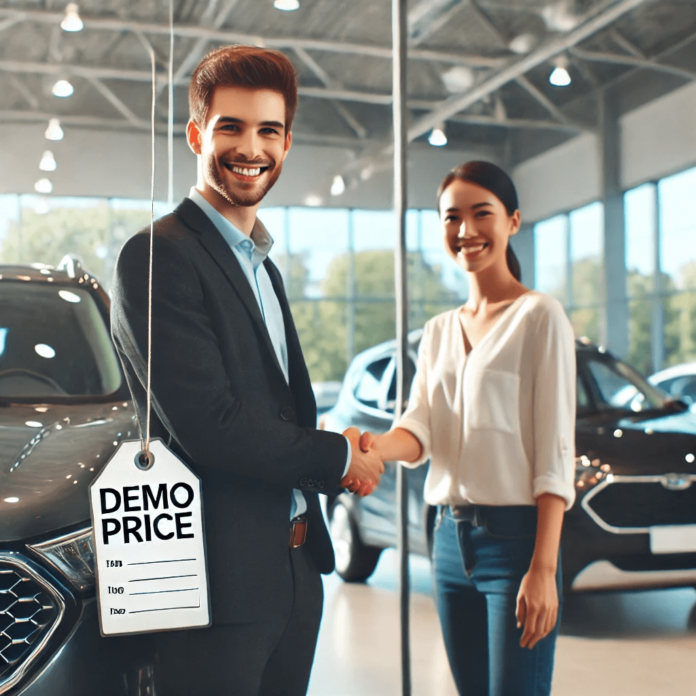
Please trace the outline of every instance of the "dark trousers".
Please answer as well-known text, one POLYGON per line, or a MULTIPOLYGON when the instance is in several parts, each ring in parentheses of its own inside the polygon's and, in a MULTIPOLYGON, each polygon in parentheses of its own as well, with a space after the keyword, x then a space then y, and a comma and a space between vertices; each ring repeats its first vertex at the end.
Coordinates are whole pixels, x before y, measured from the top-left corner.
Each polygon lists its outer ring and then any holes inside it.
POLYGON ((321 617, 323 600, 323 587, 321 578, 304 546, 288 551, 291 558, 294 585, 293 604, 283 616, 266 616, 263 621, 245 624, 217 625, 204 629, 163 633, 158 636, 158 688, 155 696, 304 696, 307 691, 321 617))
MULTIPOLYGON (((449 662, 458 691, 463 696, 546 696, 550 694, 556 641, 560 617, 554 630, 531 650, 518 646, 523 631, 516 626, 516 600, 522 578, 529 569, 536 536, 536 507, 515 506, 495 508, 472 506, 457 513, 446 507, 439 519, 434 538, 433 561, 437 605, 449 662)), ((556 585, 561 599, 560 562, 556 585)))

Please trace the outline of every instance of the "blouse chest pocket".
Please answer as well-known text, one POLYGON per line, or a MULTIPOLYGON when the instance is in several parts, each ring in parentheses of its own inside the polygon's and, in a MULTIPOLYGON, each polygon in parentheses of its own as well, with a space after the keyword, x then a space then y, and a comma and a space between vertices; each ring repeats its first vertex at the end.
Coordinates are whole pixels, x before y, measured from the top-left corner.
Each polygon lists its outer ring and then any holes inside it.
POLYGON ((491 429, 513 434, 518 430, 519 414, 519 375, 514 373, 487 369, 466 374, 465 399, 467 419, 470 427, 480 429, 491 429))

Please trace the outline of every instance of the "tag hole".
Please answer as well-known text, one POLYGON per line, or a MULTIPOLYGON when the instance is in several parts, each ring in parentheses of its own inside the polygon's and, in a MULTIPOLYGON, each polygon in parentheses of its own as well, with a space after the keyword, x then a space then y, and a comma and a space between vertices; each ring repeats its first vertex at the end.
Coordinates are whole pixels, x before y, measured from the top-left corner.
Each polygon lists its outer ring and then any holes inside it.
POLYGON ((135 464, 137 468, 144 471, 149 470, 154 464, 155 459, 154 455, 150 450, 149 455, 144 451, 140 451, 135 458, 135 464))

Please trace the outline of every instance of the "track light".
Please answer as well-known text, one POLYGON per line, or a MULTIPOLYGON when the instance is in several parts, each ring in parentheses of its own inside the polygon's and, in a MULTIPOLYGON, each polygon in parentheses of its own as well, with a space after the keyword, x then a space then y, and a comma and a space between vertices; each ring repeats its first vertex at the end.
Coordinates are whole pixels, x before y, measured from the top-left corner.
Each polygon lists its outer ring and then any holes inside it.
POLYGON ((84 26, 79 14, 78 5, 74 3, 69 3, 66 7, 66 15, 60 25, 63 30, 67 32, 78 32, 82 30, 84 26))
POLYGON ((60 121, 56 118, 51 118, 49 122, 48 126, 45 132, 45 138, 52 141, 58 141, 63 139, 64 133, 60 125, 60 121))
POLYGON ((43 178, 35 182, 34 189, 39 193, 46 194, 50 194, 53 190, 53 185, 51 181, 47 178, 43 178))
POLYGON ((428 141, 432 146, 441 147, 446 145, 448 141, 445 131, 445 127, 442 123, 441 125, 434 127, 428 137, 428 141))
POLYGON ((39 169, 43 171, 55 171, 57 168, 57 164, 53 154, 50 150, 44 152, 39 165, 39 169))
POLYGON ((344 193, 346 187, 344 179, 341 175, 336 175, 333 180, 330 192, 332 196, 339 196, 344 193))
POLYGON ((65 98, 69 97, 74 93, 74 89, 71 83, 66 79, 59 79, 53 86, 52 90, 52 94, 57 97, 65 98))
POLYGON ((274 0, 274 8, 285 11, 293 11, 299 9, 300 5, 299 0, 274 0))

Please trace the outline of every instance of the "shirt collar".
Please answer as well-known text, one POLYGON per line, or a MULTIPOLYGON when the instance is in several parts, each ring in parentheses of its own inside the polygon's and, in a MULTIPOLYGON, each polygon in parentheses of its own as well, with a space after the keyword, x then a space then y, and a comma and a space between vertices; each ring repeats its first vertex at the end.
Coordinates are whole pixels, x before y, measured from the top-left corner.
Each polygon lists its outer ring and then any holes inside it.
MULTIPOLYGON (((191 187, 188 198, 198 205, 216 227, 230 247, 235 247, 246 240, 247 236, 237 228, 208 202, 196 187, 191 187)), ((269 254, 274 242, 264 225, 257 217, 250 235, 250 238, 254 245, 254 256, 257 263, 261 263, 269 254)))

